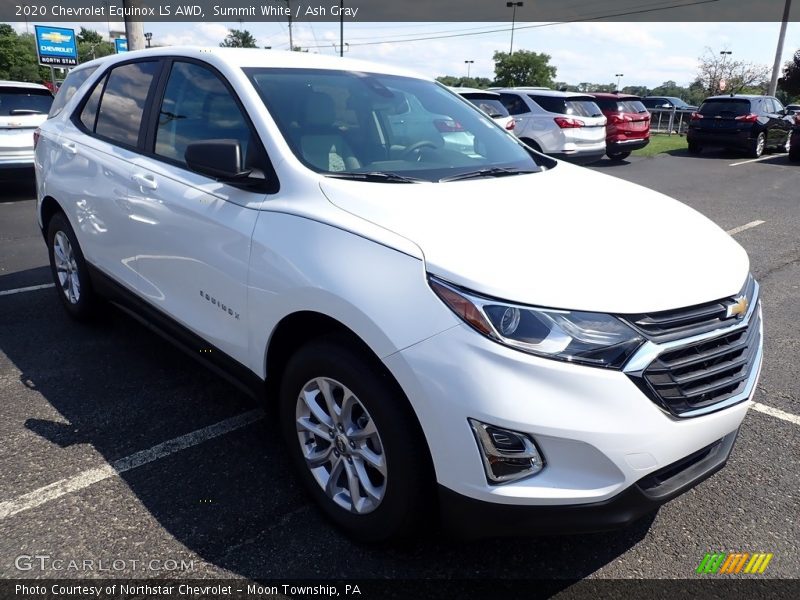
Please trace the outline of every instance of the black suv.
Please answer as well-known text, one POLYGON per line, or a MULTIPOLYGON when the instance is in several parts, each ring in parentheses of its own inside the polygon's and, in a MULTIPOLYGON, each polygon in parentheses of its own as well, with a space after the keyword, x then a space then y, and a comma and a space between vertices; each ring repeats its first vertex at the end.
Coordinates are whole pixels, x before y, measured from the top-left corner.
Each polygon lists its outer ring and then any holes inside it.
POLYGON ((687 132, 688 149, 691 154, 699 154, 703 148, 713 146, 746 150, 752 158, 759 158, 767 149, 789 150, 789 136, 792 126, 793 118, 776 98, 769 96, 739 95, 709 97, 703 102, 698 112, 693 113, 687 132))

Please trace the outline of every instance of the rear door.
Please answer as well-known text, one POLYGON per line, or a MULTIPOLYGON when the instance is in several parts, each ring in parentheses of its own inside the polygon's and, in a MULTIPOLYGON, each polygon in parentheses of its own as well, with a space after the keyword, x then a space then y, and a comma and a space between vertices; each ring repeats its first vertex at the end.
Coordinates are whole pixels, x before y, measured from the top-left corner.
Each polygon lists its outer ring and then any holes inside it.
POLYGON ((136 258, 140 248, 139 232, 131 206, 133 160, 137 157, 145 108, 154 90, 162 65, 159 59, 127 62, 115 65, 97 81, 75 110, 71 120, 66 121, 58 142, 59 146, 51 171, 58 189, 60 202, 67 212, 87 261, 126 287, 135 290, 139 288, 139 278, 136 268, 136 258))
POLYGON ((769 115, 769 126, 770 130, 768 136, 770 145, 777 146, 781 146, 785 145, 791 130, 791 120, 786 117, 783 105, 775 97, 765 98, 766 105, 770 108, 769 115))
POLYGON ((34 88, 0 85, 0 167, 7 165, 33 164, 33 131, 45 121, 53 101, 53 96, 49 90, 41 88, 34 88))

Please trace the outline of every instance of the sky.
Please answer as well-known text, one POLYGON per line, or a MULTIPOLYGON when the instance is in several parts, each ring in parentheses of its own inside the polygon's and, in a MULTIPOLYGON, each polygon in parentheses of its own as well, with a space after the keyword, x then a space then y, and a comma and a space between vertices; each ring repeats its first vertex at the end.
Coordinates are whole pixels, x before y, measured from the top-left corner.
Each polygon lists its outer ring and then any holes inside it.
MULTIPOLYGON (((733 58, 773 66, 780 23, 617 23, 595 22, 547 24, 517 22, 514 36, 514 48, 548 53, 557 69, 556 80, 572 84, 583 82, 611 83, 616 81, 615 73, 623 73, 621 85, 642 85, 653 87, 669 80, 687 86, 696 76, 698 58, 708 46, 712 51, 731 50, 733 58)), ((510 31, 418 41, 400 42, 405 39, 471 33, 489 29, 510 29, 510 23, 444 23, 345 23, 346 56, 403 66, 426 76, 465 75, 469 66, 470 75, 493 78, 493 53, 497 50, 509 52, 510 31)), ((231 27, 248 29, 256 38, 259 45, 283 51, 289 47, 287 23, 245 22, 226 23, 145 23, 145 30, 153 33, 153 45, 218 45, 231 27)), ((322 54, 338 54, 339 23, 293 22, 293 43, 322 54)), ((789 23, 782 61, 789 60, 800 45, 800 23, 789 23)), ((122 23, 91 23, 99 33, 122 29, 122 23)), ((11 23, 18 32, 26 31, 26 23, 11 23)), ((65 27, 79 28, 80 24, 65 23, 65 27)))

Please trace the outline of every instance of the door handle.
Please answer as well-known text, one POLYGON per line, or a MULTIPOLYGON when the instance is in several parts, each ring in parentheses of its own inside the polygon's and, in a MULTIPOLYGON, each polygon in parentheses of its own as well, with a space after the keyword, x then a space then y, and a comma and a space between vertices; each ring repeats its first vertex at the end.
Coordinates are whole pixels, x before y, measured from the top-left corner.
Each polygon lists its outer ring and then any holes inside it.
POLYGON ((77 148, 75 144, 76 143, 68 142, 62 142, 61 145, 63 150, 64 150, 68 153, 73 155, 77 154, 77 148))
POLYGON ((157 181, 155 179, 152 175, 134 174, 131 178, 139 187, 152 190, 156 190, 158 187, 157 181))

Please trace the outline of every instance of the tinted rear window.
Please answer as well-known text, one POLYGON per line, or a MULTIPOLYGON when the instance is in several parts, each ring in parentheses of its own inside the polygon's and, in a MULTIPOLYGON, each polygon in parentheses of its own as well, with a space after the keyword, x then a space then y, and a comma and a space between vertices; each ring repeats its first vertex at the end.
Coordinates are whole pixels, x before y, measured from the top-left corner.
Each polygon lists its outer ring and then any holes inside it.
POLYGON ((720 99, 718 100, 708 100, 704 102, 700 108, 699 112, 704 115, 724 116, 729 115, 738 116, 747 114, 751 112, 750 100, 730 99, 720 99))
POLYGON ((32 88, 28 89, 22 88, 4 87, 0 87, 0 116, 19 116, 27 114, 47 114, 53 102, 53 97, 49 90, 32 88))
POLYGON ((604 111, 632 113, 641 113, 648 111, 642 102, 638 100, 624 100, 602 99, 598 99, 594 102, 604 111))
POLYGON ((470 96, 466 98, 473 104, 492 117, 505 117, 509 115, 509 113, 497 97, 483 98, 470 96))
POLYGON ((49 112, 49 118, 56 116, 63 108, 72 97, 79 87, 87 80, 90 75, 96 71, 97 67, 92 67, 70 72, 59 89, 55 99, 53 102, 49 112))
POLYGON ((603 115, 600 108, 593 99, 571 98, 566 98, 534 95, 532 94, 528 96, 546 111, 554 113, 586 117, 599 116, 603 115))

